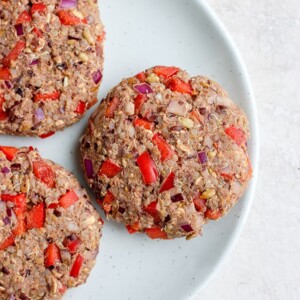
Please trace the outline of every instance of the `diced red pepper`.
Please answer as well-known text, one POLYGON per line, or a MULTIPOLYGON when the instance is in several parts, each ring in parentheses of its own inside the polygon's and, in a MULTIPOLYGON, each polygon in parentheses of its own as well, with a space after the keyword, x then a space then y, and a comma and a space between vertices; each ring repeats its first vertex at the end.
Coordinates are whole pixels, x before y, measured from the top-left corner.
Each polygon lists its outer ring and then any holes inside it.
POLYGON ((18 222, 14 229, 12 231, 15 236, 17 236, 21 235, 26 232, 27 228, 25 218, 25 214, 22 212, 18 211, 17 207, 16 209, 15 207, 14 211, 17 217, 17 220, 18 222))
POLYGON ((33 31, 37 37, 42 37, 43 35, 42 31, 39 29, 35 27, 34 26, 33 31))
POLYGON ((52 203, 48 205, 48 208, 51 209, 55 209, 60 205, 57 203, 52 203))
POLYGON ((0 197, 1 200, 7 202, 11 202, 15 204, 15 210, 17 215, 22 214, 27 210, 26 199, 26 195, 24 194, 18 194, 14 195, 6 194, 1 194, 0 197))
POLYGON ((109 191, 108 190, 103 200, 102 205, 103 208, 106 213, 109 213, 111 210, 112 206, 112 202, 113 202, 115 198, 113 194, 109 191))
POLYGON ((66 209, 71 206, 79 200, 79 198, 77 194, 76 194, 74 190, 71 190, 59 198, 59 205, 64 208, 66 209))
POLYGON ((27 214, 26 219, 27 229, 40 228, 41 228, 44 226, 45 218, 45 207, 44 202, 42 202, 32 207, 34 208, 32 208, 27 214))
POLYGON ((3 105, 5 101, 5 99, 3 95, 0 95, 0 121, 6 120, 8 117, 8 116, 7 112, 3 110, 3 105))
POLYGON ((141 118, 137 118, 133 121, 133 125, 136 127, 142 127, 147 130, 153 130, 154 128, 154 123, 141 118))
POLYGON ((60 20, 61 24, 68 26, 72 26, 82 24, 87 24, 87 20, 85 19, 81 19, 77 17, 70 12, 66 10, 61 10, 57 12, 57 14, 60 20))
POLYGON ((104 41, 106 34, 106 32, 104 31, 100 34, 102 35, 97 36, 97 41, 100 42, 104 41))
POLYGON ((2 151, 5 155, 8 160, 11 161, 14 159, 19 149, 14 147, 4 146, 0 146, 0 151, 2 151))
POLYGON ((161 156, 161 161, 163 162, 171 158, 172 158, 175 153, 173 149, 170 146, 165 140, 163 137, 158 134, 155 134, 152 138, 152 142, 157 146, 160 152, 161 156))
POLYGON ((243 130, 239 128, 237 128, 233 125, 230 126, 225 129, 225 131, 226 135, 230 137, 238 146, 242 146, 241 145, 246 143, 246 139, 245 134, 243 130))
POLYGON ((46 249, 45 252, 44 256, 45 262, 45 266, 46 268, 54 266, 57 262, 61 262, 61 257, 60 250, 56 244, 54 243, 50 243, 46 249))
POLYGON ((135 110, 135 114, 139 114, 140 110, 141 107, 143 103, 147 100, 147 96, 143 94, 138 94, 135 99, 134 102, 135 110))
POLYGON ((65 293, 67 289, 67 288, 63 283, 62 286, 59 290, 59 293, 63 295, 65 293))
POLYGON ((168 239, 168 237, 166 233, 161 229, 163 228, 157 227, 153 227, 151 228, 146 228, 145 231, 148 236, 152 239, 168 239))
POLYGON ((221 210, 217 209, 218 210, 213 210, 209 208, 205 211, 205 217, 212 220, 216 220, 220 218, 222 215, 222 214, 221 210))
POLYGON ((151 155, 147 152, 149 151, 145 151, 136 159, 138 160, 136 160, 142 174, 143 180, 146 185, 149 185, 156 182, 158 177, 158 173, 157 168, 154 161, 153 162, 151 155))
POLYGON ((7 56, 3 58, 3 65, 7 67, 10 67, 12 61, 16 60, 25 48, 26 44, 25 41, 21 40, 19 41, 18 41, 14 47, 7 56))
POLYGON ((45 13, 47 9, 47 6, 45 4, 41 3, 36 3, 32 5, 31 9, 31 13, 32 15, 37 12, 40 13, 45 13))
POLYGON ((42 160, 38 160, 34 162, 33 163, 33 171, 34 175, 44 183, 50 188, 54 188, 55 187, 55 183, 56 175, 52 168, 52 167, 42 160))
POLYGON ((175 67, 158 66, 156 66, 153 71, 154 73, 167 79, 172 76, 177 74, 179 70, 179 68, 175 67))
POLYGON ((103 162, 99 170, 98 175, 100 176, 104 175, 108 177, 109 178, 111 178, 118 174, 118 173, 122 171, 122 168, 109 159, 107 159, 107 160, 103 162))
POLYGON ((146 76, 145 72, 142 72, 138 73, 135 77, 141 82, 145 82, 146 78, 146 76))
POLYGON ((151 215, 153 217, 154 221, 155 222, 159 222, 160 220, 160 216, 158 211, 157 208, 158 201, 154 201, 152 202, 148 205, 149 206, 144 207, 144 211, 151 215))
POLYGON ((159 191, 161 193, 168 190, 172 189, 174 187, 175 173, 173 172, 171 172, 165 180, 162 185, 159 191))
POLYGON ((75 113, 80 114, 78 115, 83 115, 86 109, 86 103, 82 101, 80 101, 77 106, 75 110, 75 113))
POLYGON ((232 180, 234 175, 233 174, 221 173, 220 174, 224 179, 228 181, 232 180))
POLYGON ((202 121, 202 119, 198 111, 196 110, 192 110, 190 113, 191 117, 198 123, 201 123, 202 121))
POLYGON ((40 101, 41 101, 58 100, 60 97, 60 93, 59 91, 55 91, 51 93, 38 93, 34 95, 34 100, 35 102, 40 101))
POLYGON ((49 132, 45 134, 42 134, 39 136, 42 140, 43 139, 47 138, 55 134, 55 132, 49 132))
POLYGON ((84 258, 79 254, 78 254, 74 262, 70 272, 70 276, 76 278, 79 276, 80 270, 84 261, 84 258))
POLYGON ((14 241, 15 241, 14 235, 11 235, 5 239, 1 244, 0 242, 0 250, 4 250, 10 246, 14 245, 14 241))
POLYGON ((12 79, 12 77, 10 71, 7 67, 3 67, 1 68, 0 66, 0 80, 6 80, 8 81, 12 79))
POLYGON ((109 118, 113 118, 114 117, 114 113, 119 106, 120 105, 120 101, 117 97, 113 97, 109 103, 108 102, 106 110, 105 112, 105 116, 109 118))
POLYGON ((77 249, 81 242, 81 241, 78 236, 75 235, 75 239, 71 239, 67 237, 64 239, 63 244, 70 252, 72 254, 76 253, 77 249))
POLYGON ((185 82, 179 78, 175 77, 174 77, 170 79, 166 82, 166 88, 167 86, 170 90, 179 92, 180 93, 192 94, 192 90, 193 91, 189 83, 185 82))
POLYGON ((23 11, 18 17, 16 21, 16 24, 19 24, 28 23, 32 21, 32 19, 28 12, 27 11, 23 11))
POLYGON ((126 228, 129 233, 129 234, 133 234, 137 232, 138 230, 139 232, 140 224, 139 226, 139 221, 135 222, 135 223, 130 225, 126 225, 126 228))
POLYGON ((205 212, 207 210, 206 201, 206 200, 201 198, 200 195, 201 194, 197 194, 194 198, 193 200, 195 208, 198 212, 205 212))

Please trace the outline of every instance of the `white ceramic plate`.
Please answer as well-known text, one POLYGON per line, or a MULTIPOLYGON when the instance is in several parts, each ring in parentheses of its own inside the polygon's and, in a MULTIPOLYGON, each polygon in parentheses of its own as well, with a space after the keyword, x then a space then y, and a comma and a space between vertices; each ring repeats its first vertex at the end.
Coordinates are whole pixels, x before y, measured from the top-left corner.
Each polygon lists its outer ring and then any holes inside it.
MULTIPOLYGON (((105 52, 106 56, 104 78, 99 97, 103 98, 110 89, 122 79, 154 65, 176 65, 186 70, 192 75, 206 75, 219 82, 228 90, 232 98, 245 110, 250 121, 252 137, 249 143, 249 151, 255 172, 249 188, 243 198, 223 220, 209 223, 204 229, 204 236, 188 241, 181 239, 170 241, 150 240, 141 234, 129 235, 124 227, 112 221, 106 222, 97 263, 86 284, 67 293, 65 299, 83 300, 88 299, 118 300, 125 299, 138 300, 151 299, 155 300, 164 299, 191 299, 197 294, 216 270, 237 239, 245 222, 251 203, 256 180, 258 155, 258 135, 255 105, 247 73, 233 44, 220 22, 207 5, 202 0, 161 0, 157 1, 145 0, 102 0, 100 4, 102 18, 106 25, 107 37, 105 52)), ((20 146, 25 145, 32 145, 38 148, 43 156, 56 162, 73 171, 83 184, 85 184, 80 172, 78 149, 78 142, 87 122, 87 117, 78 124, 45 140, 34 138, 24 138, 0 136, 0 144, 20 146)))

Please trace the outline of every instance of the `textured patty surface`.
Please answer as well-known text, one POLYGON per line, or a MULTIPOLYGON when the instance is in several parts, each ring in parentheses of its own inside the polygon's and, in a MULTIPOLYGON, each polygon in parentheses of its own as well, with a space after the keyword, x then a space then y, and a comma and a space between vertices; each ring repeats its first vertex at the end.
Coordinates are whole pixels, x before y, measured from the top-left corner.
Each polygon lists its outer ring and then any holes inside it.
POLYGON ((33 0, 11 1, 0 0, 0 11, 0 133, 23 135, 40 136, 45 137, 80 120, 88 108, 97 102, 97 92, 102 77, 104 29, 99 17, 99 12, 96 0, 63 1, 53 0, 37 1, 33 0), (65 4, 75 3, 71 7, 65 4))
POLYGON ((42 159, 37 151, 32 148, 18 148, 0 146, 0 299, 60 299, 66 290, 81 284, 85 282, 95 262, 99 247, 99 240, 101 236, 102 221, 90 202, 86 192, 71 173, 50 161, 42 159))
POLYGON ((189 238, 201 234, 202 226, 206 221, 218 219, 227 213, 242 195, 251 176, 251 165, 248 158, 246 141, 249 136, 248 122, 244 113, 228 96, 225 90, 218 84, 202 76, 191 77, 185 72, 175 67, 157 66, 128 79, 124 79, 121 83, 110 91, 107 97, 93 114, 81 142, 82 161, 88 183, 94 190, 99 201, 108 217, 125 223, 129 232, 144 231, 152 238, 172 238, 185 236, 189 238))

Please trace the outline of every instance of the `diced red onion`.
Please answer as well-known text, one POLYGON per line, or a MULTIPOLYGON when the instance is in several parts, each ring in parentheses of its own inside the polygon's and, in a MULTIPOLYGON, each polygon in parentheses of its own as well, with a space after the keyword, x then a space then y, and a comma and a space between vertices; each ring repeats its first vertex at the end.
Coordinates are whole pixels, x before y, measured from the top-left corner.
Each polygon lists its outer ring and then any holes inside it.
POLYGON ((150 87, 151 86, 145 83, 142 84, 139 84, 134 86, 134 89, 140 93, 143 94, 148 94, 153 92, 152 88, 150 87))
POLYGON ((8 89, 12 89, 13 86, 11 82, 9 81, 5 81, 5 84, 8 89))
POLYGON ((208 161, 206 153, 203 151, 198 153, 198 157, 201 163, 202 164, 206 163, 208 161))
POLYGON ((77 0, 61 0, 59 7, 59 8, 64 9, 69 9, 76 8, 77 6, 77 0))
POLYGON ((30 66, 35 65, 39 63, 39 59, 34 59, 30 62, 30 66))
POLYGON ((9 173, 10 171, 11 170, 7 167, 5 167, 2 169, 2 173, 5 174, 9 173))
POLYGON ((11 223, 11 221, 9 217, 5 217, 3 220, 4 225, 7 225, 11 223))
POLYGON ((93 79, 95 84, 98 84, 101 80, 102 78, 102 74, 100 70, 97 71, 92 74, 93 79))
POLYGON ((181 101, 179 101, 171 100, 166 110, 168 112, 177 115, 182 116, 186 116, 186 115, 188 111, 188 106, 185 102, 181 101))
POLYGON ((192 227, 188 224, 184 224, 186 225, 181 225, 181 227, 185 232, 189 232, 193 231, 192 227))
POLYGON ((91 160, 92 159, 84 159, 84 164, 87 178, 93 178, 94 172, 93 168, 93 164, 91 160))
POLYGON ((16 26, 15 24, 16 33, 17 31, 17 36, 21 36, 24 35, 23 26, 22 24, 17 24, 16 26))
POLYGON ((42 121, 45 117, 43 110, 44 109, 38 108, 35 110, 35 117, 37 122, 38 122, 42 121))
POLYGON ((180 193, 172 196, 171 197, 171 201, 174 202, 178 202, 184 200, 183 195, 180 193))
POLYGON ((7 216, 10 217, 12 216, 12 212, 11 208, 7 208, 6 211, 7 216))

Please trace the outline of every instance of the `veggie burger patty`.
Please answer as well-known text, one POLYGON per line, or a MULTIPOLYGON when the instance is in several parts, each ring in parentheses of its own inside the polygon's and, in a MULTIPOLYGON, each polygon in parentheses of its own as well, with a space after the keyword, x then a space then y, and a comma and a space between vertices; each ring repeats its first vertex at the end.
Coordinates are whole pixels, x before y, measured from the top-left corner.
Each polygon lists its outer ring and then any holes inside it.
POLYGON ((102 221, 90 202, 86 192, 79 184, 75 177, 64 169, 50 161, 42 159, 37 151, 31 147, 18 149, 13 147, 0 146, 0 299, 60 299, 66 289, 84 283, 94 265, 99 246, 99 240, 101 236, 102 221))
POLYGON ((104 29, 100 19, 96 0, 76 0, 72 1, 60 0, 38 0, 6 1, 2 0, 0 15, 0 133, 46 137, 80 120, 87 110, 96 103, 98 88, 102 78, 104 29))
POLYGON ((144 232, 151 238, 170 239, 183 236, 190 238, 201 234, 203 224, 209 220, 217 220, 226 214, 242 195, 251 177, 252 169, 247 153, 247 140, 249 136, 248 122, 245 114, 228 96, 225 90, 215 82, 203 76, 190 77, 186 72, 176 67, 156 66, 123 81, 111 90, 106 98, 90 118, 88 127, 81 141, 82 161, 88 183, 93 188, 100 203, 108 217, 124 223, 130 233, 138 231, 144 232))

